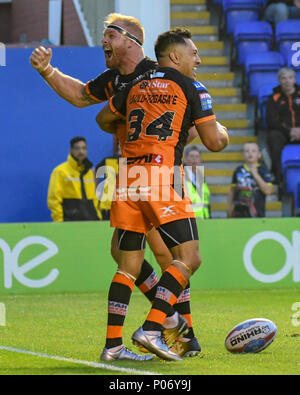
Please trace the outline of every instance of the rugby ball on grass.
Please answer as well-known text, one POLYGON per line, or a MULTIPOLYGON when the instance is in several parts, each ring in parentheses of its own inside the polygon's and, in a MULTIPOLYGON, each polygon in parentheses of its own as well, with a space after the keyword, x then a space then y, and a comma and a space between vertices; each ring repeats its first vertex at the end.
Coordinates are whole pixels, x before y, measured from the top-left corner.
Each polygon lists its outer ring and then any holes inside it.
POLYGON ((262 318, 256 318, 254 319, 248 320, 237 325, 230 331, 225 340, 225 346, 227 350, 233 353, 256 353, 260 352, 269 346, 274 340, 277 334, 277 330, 276 326, 272 321, 262 318))

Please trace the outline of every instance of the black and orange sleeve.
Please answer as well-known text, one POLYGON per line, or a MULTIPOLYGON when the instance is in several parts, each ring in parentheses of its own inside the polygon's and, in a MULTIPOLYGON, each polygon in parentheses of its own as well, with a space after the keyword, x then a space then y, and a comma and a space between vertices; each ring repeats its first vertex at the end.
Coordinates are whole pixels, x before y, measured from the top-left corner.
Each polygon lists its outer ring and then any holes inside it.
POLYGON ((109 99, 113 94, 111 70, 107 70, 96 78, 87 82, 85 86, 85 91, 88 96, 92 99, 100 103, 109 100, 109 99))
POLYGON ((192 82, 190 88, 191 98, 191 102, 192 118, 195 125, 206 122, 211 120, 216 119, 216 117, 213 111, 212 99, 210 95, 203 84, 199 82, 192 82))

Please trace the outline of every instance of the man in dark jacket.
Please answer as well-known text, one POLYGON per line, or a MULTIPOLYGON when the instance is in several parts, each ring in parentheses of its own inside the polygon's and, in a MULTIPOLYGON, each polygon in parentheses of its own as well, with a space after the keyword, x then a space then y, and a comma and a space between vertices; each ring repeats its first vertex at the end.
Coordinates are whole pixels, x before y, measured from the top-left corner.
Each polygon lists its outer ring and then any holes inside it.
POLYGON ((275 176, 275 182, 280 185, 281 179, 281 154, 284 147, 288 144, 300 144, 300 86, 296 84, 295 73, 293 69, 288 68, 284 68, 279 71, 278 76, 280 85, 274 89, 273 93, 269 98, 267 104, 267 112, 266 116, 268 129, 268 142, 270 154, 272 162, 272 170, 275 176))

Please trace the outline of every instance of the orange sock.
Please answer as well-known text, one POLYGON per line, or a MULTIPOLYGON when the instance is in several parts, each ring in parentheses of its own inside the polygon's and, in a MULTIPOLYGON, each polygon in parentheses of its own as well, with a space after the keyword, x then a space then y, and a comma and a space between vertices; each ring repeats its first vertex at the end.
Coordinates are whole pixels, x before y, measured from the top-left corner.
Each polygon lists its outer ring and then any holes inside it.
POLYGON ((162 325, 171 307, 176 303, 179 296, 187 285, 188 281, 180 271, 172 264, 164 273, 161 278, 157 286, 157 290, 153 305, 151 310, 142 328, 146 331, 162 331, 162 325))

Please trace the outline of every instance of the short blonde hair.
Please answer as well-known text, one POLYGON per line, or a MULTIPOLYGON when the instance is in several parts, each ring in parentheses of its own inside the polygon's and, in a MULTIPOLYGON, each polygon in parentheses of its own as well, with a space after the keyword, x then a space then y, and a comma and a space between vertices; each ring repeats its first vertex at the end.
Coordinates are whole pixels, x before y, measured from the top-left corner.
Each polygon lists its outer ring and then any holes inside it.
POLYGON ((130 33, 132 34, 142 42, 140 43, 144 43, 145 32, 143 27, 141 23, 137 18, 117 13, 110 13, 106 18, 104 22, 104 27, 107 28, 107 26, 111 24, 115 24, 117 22, 121 22, 125 25, 129 32, 130 33))
POLYGON ((286 74, 293 74, 294 78, 296 78, 296 76, 295 72, 292 68, 288 67, 284 67, 280 69, 278 73, 278 77, 279 81, 280 81, 283 75, 286 74))

